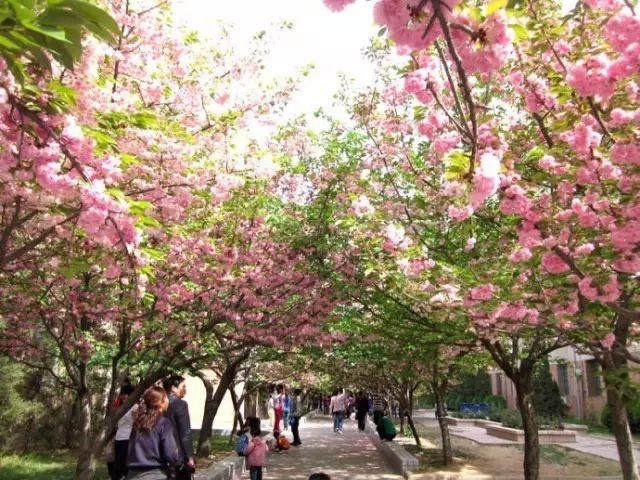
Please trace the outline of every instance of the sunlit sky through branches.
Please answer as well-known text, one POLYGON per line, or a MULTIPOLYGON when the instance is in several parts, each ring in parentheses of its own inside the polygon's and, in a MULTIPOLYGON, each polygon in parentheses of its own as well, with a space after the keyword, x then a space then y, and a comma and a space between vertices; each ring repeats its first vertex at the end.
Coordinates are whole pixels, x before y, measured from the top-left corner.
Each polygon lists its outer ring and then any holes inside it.
MULTIPOLYGON (((280 32, 273 42, 270 55, 265 61, 268 74, 276 78, 294 75, 304 65, 313 64, 315 68, 304 81, 289 110, 289 114, 312 113, 320 107, 338 117, 342 113, 331 107, 332 97, 340 86, 339 75, 340 71, 353 80, 355 87, 366 85, 373 81, 374 69, 370 62, 363 57, 363 50, 380 28, 373 23, 372 1, 359 1, 339 13, 335 13, 326 8, 321 0, 175 0, 175 11, 178 21, 185 24, 203 34, 214 29, 217 22, 222 21, 232 27, 232 37, 236 45, 246 45, 252 36, 260 30, 272 31, 284 21, 291 21, 294 28, 280 32)), ((576 0, 561 0, 566 12, 575 5, 576 0)))

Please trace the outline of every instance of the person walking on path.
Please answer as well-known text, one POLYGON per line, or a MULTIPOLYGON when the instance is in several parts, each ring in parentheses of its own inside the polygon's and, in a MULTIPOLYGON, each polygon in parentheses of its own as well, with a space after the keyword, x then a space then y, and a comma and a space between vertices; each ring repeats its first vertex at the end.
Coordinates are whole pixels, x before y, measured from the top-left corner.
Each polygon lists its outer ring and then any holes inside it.
POLYGON ((283 409, 283 399, 284 385, 278 385, 270 400, 270 406, 273 411, 273 431, 275 437, 275 432, 281 433, 282 429, 280 425, 282 419, 283 409))
MULTIPOLYGON (((133 413, 139 408, 135 404, 118 420, 116 433, 114 440, 114 452, 115 454, 114 461, 108 463, 108 469, 111 480, 120 480, 126 477, 127 473, 127 461, 128 447, 133 425, 133 413)), ((127 381, 121 386, 119 394, 113 406, 115 410, 119 409, 133 391, 134 387, 127 381)))
POLYGON ((294 390, 294 394, 291 400, 291 421, 291 428, 293 435, 293 440, 292 445, 297 446, 301 445, 299 433, 299 425, 300 419, 303 414, 303 404, 301 394, 302 390, 298 388, 294 390))
POLYGON ((283 429, 284 431, 288 430, 289 426, 290 415, 291 409, 291 399, 289 395, 286 387, 284 387, 282 396, 283 416, 283 429))
POLYGON ((372 394, 373 410, 373 420, 376 425, 378 425, 380 418, 385 415, 386 407, 385 409, 386 403, 384 398, 379 392, 375 392, 372 394))
POLYGON ((128 446, 127 463, 128 471, 126 480, 167 480, 171 471, 181 462, 182 458, 175 440, 173 425, 169 419, 163 415, 169 404, 166 392, 161 387, 152 386, 145 393, 139 407, 133 415, 133 422, 131 435, 128 446))
POLYGON ((249 468, 250 478, 252 480, 262 480, 262 470, 266 462, 266 458, 269 446, 261 436, 261 431, 259 425, 252 425, 250 433, 251 433, 251 439, 245 451, 245 454, 249 468))
POLYGON ((356 401, 356 418, 358 422, 358 427, 359 431, 365 431, 366 419, 369 409, 369 400, 367 396, 363 392, 359 392, 356 401))
POLYGON ((331 398, 329 410, 333 416, 334 422, 334 433, 341 434, 343 433, 343 426, 344 418, 346 407, 345 402, 346 404, 345 396, 343 391, 340 387, 340 389, 336 390, 334 394, 331 398))
POLYGON ((195 462, 193 450, 193 443, 189 410, 188 404, 183 399, 186 394, 186 386, 184 377, 177 375, 169 377, 165 382, 164 387, 169 394, 169 406, 167 410, 166 415, 173 425, 175 430, 176 440, 181 456, 181 461, 176 470, 176 480, 190 480, 195 469, 195 462))

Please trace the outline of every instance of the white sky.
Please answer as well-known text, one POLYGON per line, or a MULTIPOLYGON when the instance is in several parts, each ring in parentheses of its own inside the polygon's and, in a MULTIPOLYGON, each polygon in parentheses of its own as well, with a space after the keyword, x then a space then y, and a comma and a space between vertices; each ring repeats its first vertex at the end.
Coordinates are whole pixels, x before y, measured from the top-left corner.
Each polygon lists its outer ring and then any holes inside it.
POLYGON ((370 37, 380 29, 373 24, 372 2, 357 2, 339 13, 332 12, 319 0, 175 0, 175 13, 179 21, 183 21, 200 32, 206 33, 218 19, 234 26, 232 34, 239 46, 247 42, 255 32, 262 30, 273 31, 272 26, 286 20, 293 22, 293 29, 281 32, 272 44, 271 53, 265 62, 268 72, 276 76, 290 77, 302 66, 312 64, 316 67, 304 81, 299 92, 295 95, 290 110, 292 114, 311 113, 321 107, 329 107, 333 95, 339 88, 338 72, 343 72, 359 86, 365 85, 373 80, 373 66, 362 56, 362 49, 368 45, 370 37))
MULTIPOLYGON (((280 32, 272 46, 270 56, 265 60, 267 71, 275 76, 287 77, 295 74, 298 68, 312 63, 316 67, 304 81, 299 92, 295 96, 289 110, 290 114, 311 113, 322 106, 334 115, 340 116, 340 112, 331 107, 332 97, 339 87, 338 73, 342 72, 354 80, 354 87, 360 87, 373 82, 373 67, 362 55, 362 49, 368 45, 370 37, 376 34, 379 28, 373 23, 372 1, 358 1, 338 13, 331 12, 321 0, 174 0, 174 8, 177 19, 205 35, 218 20, 234 26, 232 36, 239 46, 247 43, 254 33, 261 30, 274 31, 273 27, 286 19, 294 23, 293 29, 280 32)), ((563 9, 567 11, 574 6, 577 0, 562 0, 563 9)))

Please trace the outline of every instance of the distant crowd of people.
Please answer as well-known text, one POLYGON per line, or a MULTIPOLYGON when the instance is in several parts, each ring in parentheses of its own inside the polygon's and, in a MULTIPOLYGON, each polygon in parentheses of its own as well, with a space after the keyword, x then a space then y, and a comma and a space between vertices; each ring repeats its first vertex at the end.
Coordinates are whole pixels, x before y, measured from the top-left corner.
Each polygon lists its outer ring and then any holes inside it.
POLYGON ((378 393, 366 394, 361 391, 355 395, 344 391, 344 389, 340 388, 334 391, 333 395, 324 397, 323 401, 324 413, 332 415, 333 419, 333 433, 342 435, 345 418, 349 419, 354 411, 359 431, 365 432, 367 416, 371 415, 380 439, 390 441, 394 439, 397 433, 393 420, 389 417, 388 412, 395 417, 399 415, 397 402, 391 402, 388 410, 385 398, 378 393))

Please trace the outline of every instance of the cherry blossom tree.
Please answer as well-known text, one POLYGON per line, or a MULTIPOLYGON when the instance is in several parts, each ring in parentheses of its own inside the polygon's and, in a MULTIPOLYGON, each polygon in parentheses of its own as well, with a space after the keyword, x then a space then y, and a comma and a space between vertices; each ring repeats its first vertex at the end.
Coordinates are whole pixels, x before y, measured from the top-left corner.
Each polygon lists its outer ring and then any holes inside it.
MULTIPOLYGON (((608 400, 616 419, 614 428, 625 478, 638 478, 622 399, 628 362, 633 357, 627 348, 637 334, 636 254, 637 166, 634 157, 638 135, 631 106, 637 103, 637 64, 633 52, 638 48, 636 11, 632 2, 579 1, 569 13, 561 16, 559 2, 426 0, 417 1, 381 0, 374 5, 374 16, 401 54, 407 56, 403 88, 393 93, 401 98, 409 93, 419 104, 413 118, 398 122, 392 115, 387 123, 387 136, 398 138, 400 132, 418 131, 427 145, 419 157, 400 158, 396 144, 380 143, 379 164, 392 171, 415 171, 425 179, 423 187, 414 192, 400 183, 393 186, 399 199, 425 195, 426 209, 472 230, 483 224, 495 233, 491 262, 474 263, 478 274, 456 284, 487 347, 512 379, 527 377, 528 363, 568 340, 592 346, 605 371, 608 400), (524 363, 522 346, 506 348, 495 340, 506 329, 522 341, 521 333, 530 332, 524 363), (449 206, 437 205, 445 197, 449 206), (509 361, 503 362, 501 351, 506 353, 509 361)), ((419 237, 412 227, 424 219, 404 207, 397 217, 410 226, 388 225, 386 248, 406 250, 419 237)), ((536 427, 525 422, 527 445, 524 469, 526 478, 538 478, 536 427)), ((519 395, 523 416, 529 417, 530 396, 523 386, 519 395)), ((360 214, 370 212, 370 199, 359 198, 355 207, 360 214)), ((485 241, 477 232, 460 251, 485 241)), ((326 1, 336 11, 353 2, 326 1)))

